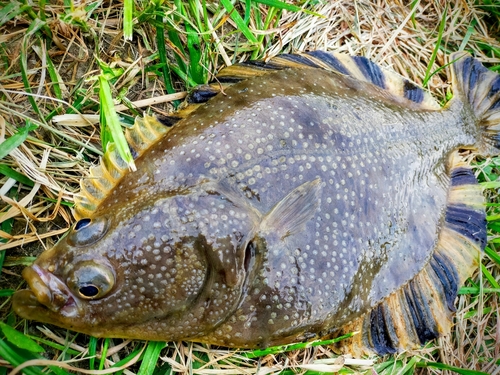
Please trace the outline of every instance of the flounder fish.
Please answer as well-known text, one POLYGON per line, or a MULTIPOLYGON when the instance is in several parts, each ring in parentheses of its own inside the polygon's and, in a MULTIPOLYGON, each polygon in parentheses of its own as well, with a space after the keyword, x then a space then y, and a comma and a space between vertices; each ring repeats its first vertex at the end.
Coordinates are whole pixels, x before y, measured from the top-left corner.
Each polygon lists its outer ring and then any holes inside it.
POLYGON ((241 348, 255 348, 314 339, 344 332, 360 332, 346 343, 348 349, 386 354, 420 345, 449 331, 458 288, 477 266, 487 238, 483 194, 467 161, 457 150, 468 149, 485 156, 498 155, 500 120, 500 77, 466 54, 452 55, 453 99, 442 109, 428 93, 398 75, 385 70, 365 58, 318 51, 308 53, 281 55, 267 61, 252 61, 225 68, 218 75, 216 84, 200 87, 189 96, 189 106, 167 118, 141 117, 126 135, 136 157, 137 172, 129 172, 111 144, 100 165, 90 170, 90 177, 83 180, 74 211, 78 221, 53 248, 45 252, 22 273, 30 288, 16 292, 12 304, 18 315, 95 336, 155 340, 184 340, 241 348))

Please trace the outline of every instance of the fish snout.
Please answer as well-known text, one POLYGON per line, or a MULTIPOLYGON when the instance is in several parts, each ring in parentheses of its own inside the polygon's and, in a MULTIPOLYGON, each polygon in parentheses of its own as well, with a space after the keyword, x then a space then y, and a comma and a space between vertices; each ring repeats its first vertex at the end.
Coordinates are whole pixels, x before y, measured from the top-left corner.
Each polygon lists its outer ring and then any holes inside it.
POLYGON ((36 299, 38 303, 44 306, 53 312, 57 312, 65 316, 72 316, 76 314, 77 310, 77 306, 75 298, 67 286, 56 276, 34 263, 32 266, 24 269, 22 275, 27 282, 32 293, 36 299))

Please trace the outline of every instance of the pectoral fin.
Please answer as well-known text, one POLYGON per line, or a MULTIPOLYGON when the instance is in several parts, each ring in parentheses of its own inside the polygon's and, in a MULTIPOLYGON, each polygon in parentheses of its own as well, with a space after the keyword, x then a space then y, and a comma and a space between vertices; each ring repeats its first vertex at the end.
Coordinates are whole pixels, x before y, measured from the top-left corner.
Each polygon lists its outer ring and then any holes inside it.
POLYGON ((319 178, 312 181, 307 182, 299 186, 293 190, 272 208, 268 214, 264 216, 259 227, 259 232, 266 233, 276 233, 282 239, 292 234, 299 232, 304 229, 307 222, 313 218, 318 208, 320 200, 321 181, 319 178))

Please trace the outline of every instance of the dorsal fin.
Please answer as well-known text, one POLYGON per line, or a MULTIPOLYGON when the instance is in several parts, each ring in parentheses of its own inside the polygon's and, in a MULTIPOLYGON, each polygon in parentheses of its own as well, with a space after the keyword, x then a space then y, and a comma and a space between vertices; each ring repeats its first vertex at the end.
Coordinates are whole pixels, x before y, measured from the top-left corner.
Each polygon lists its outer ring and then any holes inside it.
MULTIPOLYGON (((90 168, 88 177, 82 179, 80 183, 80 193, 75 198, 74 215, 76 219, 91 217, 93 213, 125 174, 129 173, 127 164, 119 155, 114 143, 110 143, 98 166, 90 168)), ((141 156, 148 148, 159 140, 169 130, 169 126, 181 119, 177 116, 164 118, 161 122, 155 117, 146 115, 143 117, 137 117, 133 126, 125 131, 125 136, 135 159, 141 156)))
POLYGON ((224 84, 232 84, 251 77, 263 75, 278 70, 292 68, 318 68, 327 70, 352 77, 358 80, 371 83, 391 93, 396 96, 405 98, 417 104, 423 109, 439 109, 440 107, 432 95, 400 75, 396 73, 381 67, 363 56, 350 56, 345 54, 320 51, 307 52, 309 53, 279 55, 267 61, 251 61, 235 64, 221 70, 215 79, 224 84))

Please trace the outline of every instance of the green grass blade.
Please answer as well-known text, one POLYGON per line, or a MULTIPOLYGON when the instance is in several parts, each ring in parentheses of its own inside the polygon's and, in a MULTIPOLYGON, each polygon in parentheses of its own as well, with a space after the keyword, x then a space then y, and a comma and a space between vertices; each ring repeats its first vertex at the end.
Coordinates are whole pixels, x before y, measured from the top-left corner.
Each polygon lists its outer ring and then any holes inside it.
POLYGON ((475 26, 477 25, 477 20, 475 19, 473 19, 469 26, 468 25, 467 31, 459 47, 458 51, 463 51, 468 43, 472 34, 473 34, 475 30, 475 26))
POLYGON ((94 337, 90 337, 88 348, 88 352, 90 357, 89 360, 89 369, 91 370, 95 370, 95 362, 97 351, 97 345, 98 339, 94 337))
POLYGON ((231 18, 236 24, 237 29, 242 32, 245 37, 253 44, 257 44, 258 41, 234 7, 230 0, 221 0, 220 2, 224 7, 231 18))
POLYGON ((103 342, 103 347, 101 353, 101 357, 99 366, 99 370, 102 370, 104 367, 106 359, 107 353, 109 346, 110 339, 109 338, 105 338, 103 342))
POLYGON ((402 370, 399 371, 400 374, 411 374, 415 371, 413 371, 417 363, 418 359, 418 357, 413 357, 403 366, 402 370))
POLYGON ((21 14, 25 12, 29 7, 28 5, 24 5, 17 1, 10 1, 7 5, 3 4, 3 6, 0 10, 0 26, 1 26, 12 19, 21 14))
POLYGON ((330 340, 316 341, 276 346, 268 348, 261 350, 255 350, 248 352, 240 353, 244 356, 248 358, 255 358, 265 356, 271 354, 277 354, 286 352, 294 350, 298 350, 323 345, 331 345, 345 339, 352 337, 355 333, 350 333, 330 340))
POLYGON ((180 68, 185 72, 187 72, 187 65, 185 61, 186 59, 185 53, 184 46, 177 30, 176 31, 176 27, 180 22, 181 18, 179 17, 179 13, 183 8, 183 4, 181 0, 174 0, 174 5, 178 11, 171 14, 171 17, 168 17, 167 20, 172 26, 168 29, 168 33, 169 41, 173 46, 172 50, 175 54, 176 61, 180 68))
MULTIPOLYGON (((22 364, 29 360, 36 358, 31 352, 24 350, 18 348, 4 340, 0 338, 0 357, 2 358, 12 365, 15 366, 22 364)), ((23 369, 23 374, 28 375, 44 375, 45 373, 43 372, 41 367, 33 367, 35 366, 23 369)))
POLYGON ((426 86, 428 82, 434 73, 431 74, 432 67, 436 59, 438 51, 440 47, 444 31, 444 28, 446 24, 446 20, 448 7, 448 5, 446 2, 441 20, 438 31, 438 37, 436 42, 436 46, 435 46, 426 70, 425 76, 423 82, 423 86, 426 86))
POLYGON ((123 17, 123 30, 124 40, 127 41, 131 41, 133 37, 133 14, 135 5, 133 0, 124 0, 123 10, 124 8, 123 17))
POLYGON ((244 23, 248 25, 250 19, 251 11, 251 6, 252 0, 245 0, 245 10, 244 23))
MULTIPOLYGON (((12 217, 11 219, 6 220, 0 224, 0 229, 6 233, 11 234, 13 226, 14 221, 12 217)), ((1 275, 5 259, 6 253, 6 251, 0 251, 0 275, 1 275)), ((8 241, 4 238, 0 238, 0 243, 4 243, 8 241)), ((7 290, 9 289, 5 289, 3 290, 7 290)))
POLYGON ((39 127, 35 125, 27 125, 19 129, 17 133, 8 138, 2 143, 0 145, 0 160, 7 156, 10 152, 16 148, 24 142, 28 136, 29 132, 39 127))
POLYGON ((76 356, 81 354, 82 353, 78 351, 70 348, 68 346, 59 344, 55 342, 37 336, 27 335, 31 339, 36 341, 42 343, 47 346, 55 349, 61 351, 65 352, 71 355, 76 356))
POLYGON ((486 293, 500 293, 500 288, 490 288, 470 287, 461 287, 458 292, 459 295, 468 294, 473 295, 477 295, 481 293, 481 292, 486 293))
MULTIPOLYGON (((115 110, 112 98, 110 86, 105 76, 102 73, 99 77, 99 89, 101 110, 102 112, 101 119, 105 119, 106 123, 105 125, 109 128, 113 141, 120 156, 129 166, 132 170, 136 170, 135 164, 127 142, 121 127, 118 116, 115 110)), ((106 150, 107 143, 102 147, 106 150)))
MULTIPOLYGON (((266 30, 270 28, 273 22, 274 21, 279 18, 278 12, 279 14, 280 10, 279 9, 275 7, 271 7, 268 12, 264 21, 264 25, 263 26, 258 24, 257 26, 264 30, 266 30)), ((259 56, 259 52, 260 52, 257 48, 252 54, 251 59, 257 59, 259 56)), ((257 36, 259 43, 263 43, 265 39, 266 35, 262 34, 257 36)))
MULTIPOLYGON (((161 72, 162 76, 165 86, 166 91, 170 94, 175 92, 171 79, 165 44, 164 31, 164 27, 159 25, 163 25, 162 20, 163 17, 161 15, 157 15, 156 19, 158 22, 156 26, 156 37, 157 41, 158 53, 161 65, 161 72)), ((180 103, 178 100, 173 102, 174 107, 177 108, 180 103)))
MULTIPOLYGON (((500 56, 500 49, 483 42, 477 42, 478 46, 480 46, 483 50, 487 51, 492 54, 497 58, 499 58, 500 56)), ((491 70, 498 71, 500 70, 500 65, 495 65, 497 66, 491 67, 491 70)))
MULTIPOLYGON (((110 367, 115 368, 120 367, 128 363, 135 357, 140 353, 143 352, 143 348, 139 349, 137 349, 135 350, 124 358, 119 361, 112 366, 110 367)), ((141 356, 143 357, 144 356, 144 352, 141 356)))
POLYGON ((162 349, 166 347, 166 342, 156 342, 150 341, 148 344, 142 360, 141 366, 138 373, 142 375, 152 375, 154 372, 159 359, 160 354, 162 349))
POLYGON ((281 1, 277 0, 252 0, 253 2, 263 4, 268 6, 290 11, 295 12, 302 12, 322 18, 325 18, 325 16, 320 14, 300 7, 292 4, 285 3, 281 1))
POLYGON ((500 290, 500 286, 493 275, 491 273, 482 263, 481 265, 481 270, 484 276, 489 282, 493 288, 500 290))
POLYGON ((479 184, 485 189, 496 189, 500 188, 500 181, 490 181, 481 183, 479 184))
MULTIPOLYGON (((34 186, 34 182, 31 180, 26 176, 14 170, 8 166, 6 165, 0 164, 0 174, 2 174, 7 177, 12 178, 17 181, 27 186, 32 187, 34 186)), ((0 150, 1 150, 2 146, 1 144, 0 146, 0 150)))
POLYGON ((189 53, 190 62, 189 67, 189 76, 198 84, 202 84, 206 83, 207 72, 204 68, 203 57, 203 52, 202 48, 203 44, 203 40, 197 32, 203 33, 204 29, 204 25, 200 18, 200 11, 194 2, 189 2, 190 6, 189 8, 191 17, 196 23, 198 30, 195 29, 190 23, 186 23, 187 42, 187 46, 189 53))
POLYGON ((174 65, 173 65, 169 67, 171 68, 171 70, 183 80, 186 82, 186 86, 191 87, 195 87, 197 84, 188 74, 183 71, 178 67, 174 65))
MULTIPOLYGON (((27 361, 35 359, 46 359, 40 355, 21 348, 17 347, 11 343, 0 337, 0 358, 2 358, 12 365, 17 366, 23 364, 27 361)), ((45 375, 49 374, 64 375, 69 375, 67 372, 61 369, 54 366, 48 366, 52 371, 47 372, 43 367, 37 366, 31 366, 23 369, 22 372, 25 375, 45 375)))
POLYGON ((52 88, 56 97, 61 100, 62 100, 64 96, 63 93, 63 87, 65 92, 66 90, 67 92, 66 86, 65 88, 64 82, 58 71, 51 60, 49 55, 46 56, 47 68, 48 72, 52 82, 52 88))
POLYGON ((415 8, 418 4, 420 0, 413 0, 410 5, 411 15, 411 17, 413 28, 416 28, 415 12, 415 8))
POLYGON ((489 247, 487 246, 484 251, 491 259, 499 265, 500 265, 500 255, 489 247))
MULTIPOLYGON (((9 297, 13 295, 15 292, 15 290, 11 289, 3 289, 1 290, 0 291, 0 297, 3 298, 9 297)), ((5 254, 5 251, 2 251, 1 254, 5 254)), ((2 262, 3 264, 3 260, 2 258, 2 262)))
POLYGON ((40 353, 46 351, 42 347, 28 337, 6 324, 1 322, 0 323, 0 329, 3 333, 8 341, 13 344, 19 348, 27 350, 31 352, 40 353))
POLYGON ((32 6, 27 0, 23 0, 22 2, 25 6, 24 8, 24 12, 32 21, 28 30, 33 27, 38 27, 39 23, 42 26, 38 28, 42 30, 42 31, 48 38, 52 39, 52 33, 50 29, 45 22, 42 21, 39 17, 34 11, 32 6))
POLYGON ((170 42, 173 46, 172 50, 175 54, 175 58, 178 65, 183 71, 187 71, 187 66, 185 61, 184 61, 186 57, 184 56, 183 52, 184 50, 182 42, 178 34, 175 30, 169 30, 168 33, 169 44, 170 42))
POLYGON ((205 83, 205 71, 201 63, 202 57, 201 44, 196 31, 188 25, 186 25, 187 33, 187 46, 188 48, 190 61, 189 66, 189 75, 192 80, 198 84, 202 84, 205 83))
POLYGON ((14 266, 18 265, 23 266, 30 266, 36 259, 36 257, 29 257, 25 256, 27 257, 8 257, 5 261, 5 265, 8 266, 14 266))
POLYGON ((38 3, 39 12, 38 13, 40 19, 45 22, 47 17, 46 16, 45 10, 46 0, 39 0, 38 3))

